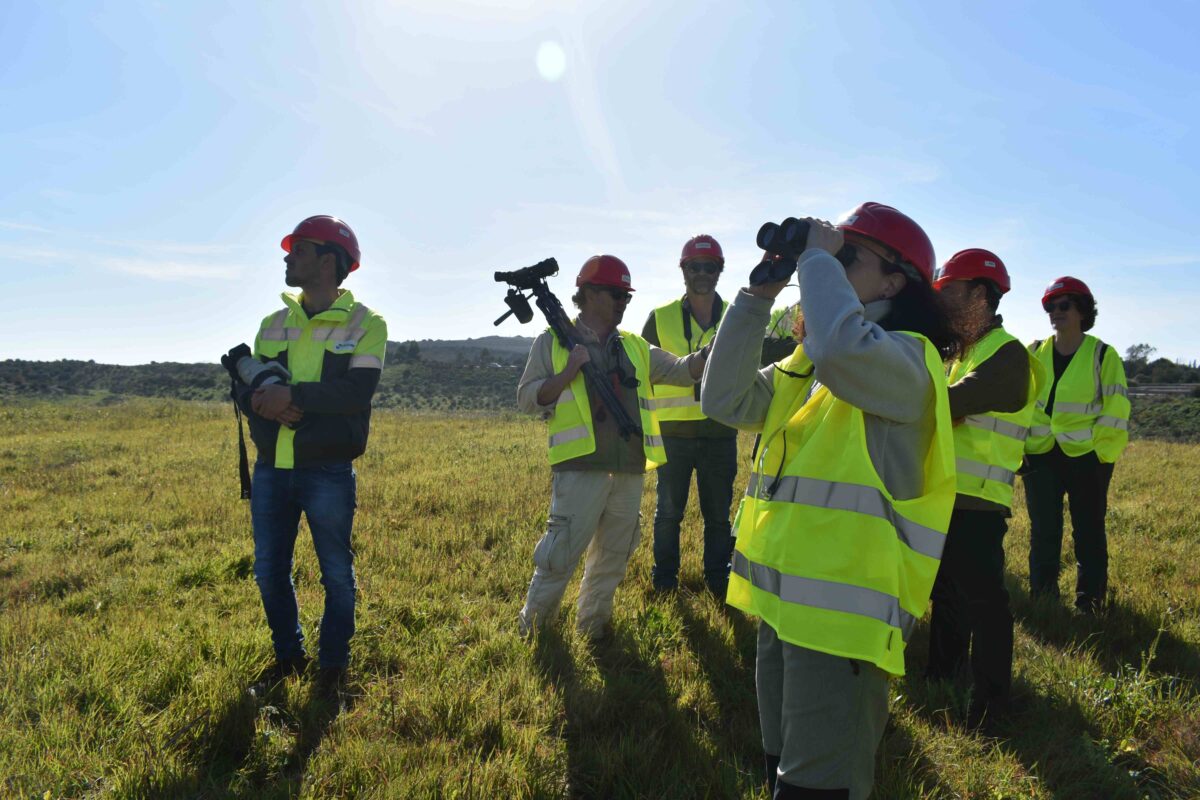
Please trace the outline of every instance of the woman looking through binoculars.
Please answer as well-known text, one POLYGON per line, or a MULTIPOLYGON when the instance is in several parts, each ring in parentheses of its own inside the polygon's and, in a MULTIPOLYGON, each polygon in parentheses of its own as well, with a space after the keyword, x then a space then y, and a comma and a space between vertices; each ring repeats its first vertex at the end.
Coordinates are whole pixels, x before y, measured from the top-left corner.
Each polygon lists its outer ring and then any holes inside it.
POLYGON ((743 289, 731 306, 714 343, 700 398, 705 415, 763 436, 736 525, 737 543, 726 601, 760 619, 756 679, 767 775, 775 797, 836 796, 865 799, 871 790, 875 753, 887 721, 888 677, 903 675, 905 644, 916 620, 924 613, 937 569, 955 495, 954 451, 942 360, 961 351, 962 342, 936 301, 931 285, 935 258, 929 238, 914 221, 890 206, 866 202, 836 225, 810 218, 805 248, 797 260, 804 338, 789 358, 759 370, 758 353, 773 301, 786 283, 778 280, 743 289))

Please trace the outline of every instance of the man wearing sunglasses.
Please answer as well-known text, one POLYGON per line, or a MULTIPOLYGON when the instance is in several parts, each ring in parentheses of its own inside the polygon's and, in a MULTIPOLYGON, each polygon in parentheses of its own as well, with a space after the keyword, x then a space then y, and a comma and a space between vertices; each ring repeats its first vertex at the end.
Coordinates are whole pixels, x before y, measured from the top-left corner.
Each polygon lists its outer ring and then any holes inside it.
POLYGON ((1123 363, 1115 350, 1086 332, 1093 327, 1097 313, 1095 299, 1084 281, 1066 275, 1050 283, 1041 301, 1055 332, 1051 338, 1031 344, 1030 349, 1052 378, 1039 395, 1026 445, 1027 463, 1023 477, 1031 530, 1029 562, 1032 594, 1057 596, 1063 529, 1063 495, 1068 496, 1077 565, 1075 608, 1083 614, 1095 614, 1103 608, 1107 590, 1107 547, 1105 525, 1108 489, 1115 462, 1127 444, 1130 406, 1123 363))
MULTIPOLYGON (((726 592, 732 543, 729 514, 737 468, 737 430, 707 418, 700 409, 699 384, 686 387, 655 385, 653 402, 661 423, 667 462, 657 473, 657 502, 654 520, 654 564, 652 570, 653 587, 660 592, 677 589, 680 564, 680 526, 687 504, 693 471, 696 475, 699 506, 704 523, 703 569, 706 586, 716 597, 723 598, 726 592)), ((642 334, 647 341, 681 357, 701 350, 713 340, 727 304, 715 290, 725 263, 721 247, 714 237, 702 234, 690 238, 683 247, 679 264, 685 286, 685 295, 655 309, 645 323, 642 334)))
POLYGON ((580 311, 573 324, 581 342, 569 353, 548 329, 535 340, 518 387, 518 407, 526 413, 540 414, 549 421, 549 457, 553 476, 551 504, 546 531, 533 552, 535 568, 518 621, 524 635, 554 615, 579 560, 587 553, 578 602, 577 626, 581 634, 596 643, 610 636, 614 593, 640 540, 640 505, 645 473, 667 461, 651 390, 652 383, 692 387, 702 376, 706 353, 695 353, 681 358, 649 344, 643 337, 618 329, 633 290, 629 269, 613 255, 598 255, 586 260, 576 280, 577 291, 571 299, 580 311), (590 361, 604 374, 629 416, 639 422, 643 436, 623 437, 616 421, 585 380, 580 368, 590 361))

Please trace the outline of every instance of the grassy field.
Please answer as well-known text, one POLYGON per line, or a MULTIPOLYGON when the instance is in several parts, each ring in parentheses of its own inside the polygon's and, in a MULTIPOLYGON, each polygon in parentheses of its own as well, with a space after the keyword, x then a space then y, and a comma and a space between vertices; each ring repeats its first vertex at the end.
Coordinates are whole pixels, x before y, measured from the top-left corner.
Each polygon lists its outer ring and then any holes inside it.
MULTIPOLYGON (((673 797, 765 798, 753 685, 754 623, 700 592, 699 534, 694 502, 686 522, 685 591, 662 600, 649 593, 651 487, 644 496, 645 538, 617 595, 616 636, 593 651, 573 632, 573 610, 533 642, 518 637, 515 622, 547 511, 549 482, 541 423, 509 417, 376 413, 370 451, 359 463, 359 511, 355 532, 361 603, 345 704, 323 699, 310 679, 290 681, 267 693, 247 691, 270 660, 270 645, 253 577, 247 504, 237 500, 235 430, 228 405, 140 400, 113 404, 9 404, 0 410, 0 797, 673 797)), ((875 798, 1200 798, 1200 509, 1200 446, 1137 442, 1117 467, 1110 508, 1112 609, 1105 619, 1078 618, 1058 604, 1030 601, 1026 589, 1027 519, 1018 510, 1008 538, 1010 586, 1018 619, 1015 680, 1020 709, 990 737, 964 730, 965 698, 960 689, 927 687, 919 677, 927 644, 923 625, 910 650, 910 677, 893 683, 893 715, 882 749, 875 798)), ((313 551, 302 530, 296 578, 306 632, 314 643, 322 596, 313 551)), ((1066 557, 1062 589, 1069 596, 1075 573, 1066 557)))

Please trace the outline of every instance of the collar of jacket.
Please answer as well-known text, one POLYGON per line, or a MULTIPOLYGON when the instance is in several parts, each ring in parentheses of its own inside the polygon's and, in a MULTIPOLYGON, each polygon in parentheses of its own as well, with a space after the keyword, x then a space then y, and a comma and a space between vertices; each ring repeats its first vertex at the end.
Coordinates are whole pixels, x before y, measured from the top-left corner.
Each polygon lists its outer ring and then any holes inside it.
MULTIPOLYGON (((346 289, 341 289, 338 297, 329 308, 315 315, 313 319, 342 321, 353 306, 355 301, 351 291, 346 289)), ((310 320, 302 304, 302 294, 295 294, 283 292, 280 297, 288 307, 297 313, 305 320, 310 320)))

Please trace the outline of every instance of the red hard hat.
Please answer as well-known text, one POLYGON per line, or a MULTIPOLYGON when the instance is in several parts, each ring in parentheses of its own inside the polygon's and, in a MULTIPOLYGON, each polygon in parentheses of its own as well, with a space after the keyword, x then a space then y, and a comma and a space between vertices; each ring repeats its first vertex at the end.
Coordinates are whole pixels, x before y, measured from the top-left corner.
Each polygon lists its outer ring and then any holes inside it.
POLYGON ((1043 305, 1053 298, 1064 295, 1076 295, 1085 296, 1094 301, 1094 298, 1090 290, 1084 282, 1074 277, 1066 276, 1056 279, 1048 285, 1043 295, 1042 301, 1043 305))
POLYGON ((896 251, 904 261, 914 267, 923 276, 927 283, 932 283, 935 260, 933 245, 923 229, 913 220, 893 207, 873 202, 866 202, 845 216, 835 227, 844 232, 851 232, 876 241, 896 251))
POLYGON ((704 258, 713 260, 723 267, 724 261, 722 249, 716 239, 709 235, 703 234, 695 236, 688 240, 683 247, 679 263, 681 267, 688 261, 700 258, 704 258))
POLYGON ((576 286, 588 285, 617 287, 632 292, 630 272, 622 260, 612 255, 594 255, 584 263, 576 280, 576 286))
POLYGON ((933 287, 940 290, 944 285, 953 281, 983 278, 993 282, 1001 294, 1007 293, 1011 287, 1010 279, 1004 263, 992 252, 977 247, 956 252, 937 272, 933 287))
POLYGON ((345 249, 351 260, 349 271, 353 272, 359 267, 360 251, 356 236, 348 224, 339 218, 327 215, 318 215, 307 218, 298 224, 292 233, 281 240, 281 248, 290 253, 293 238, 312 240, 322 243, 338 244, 345 249))

